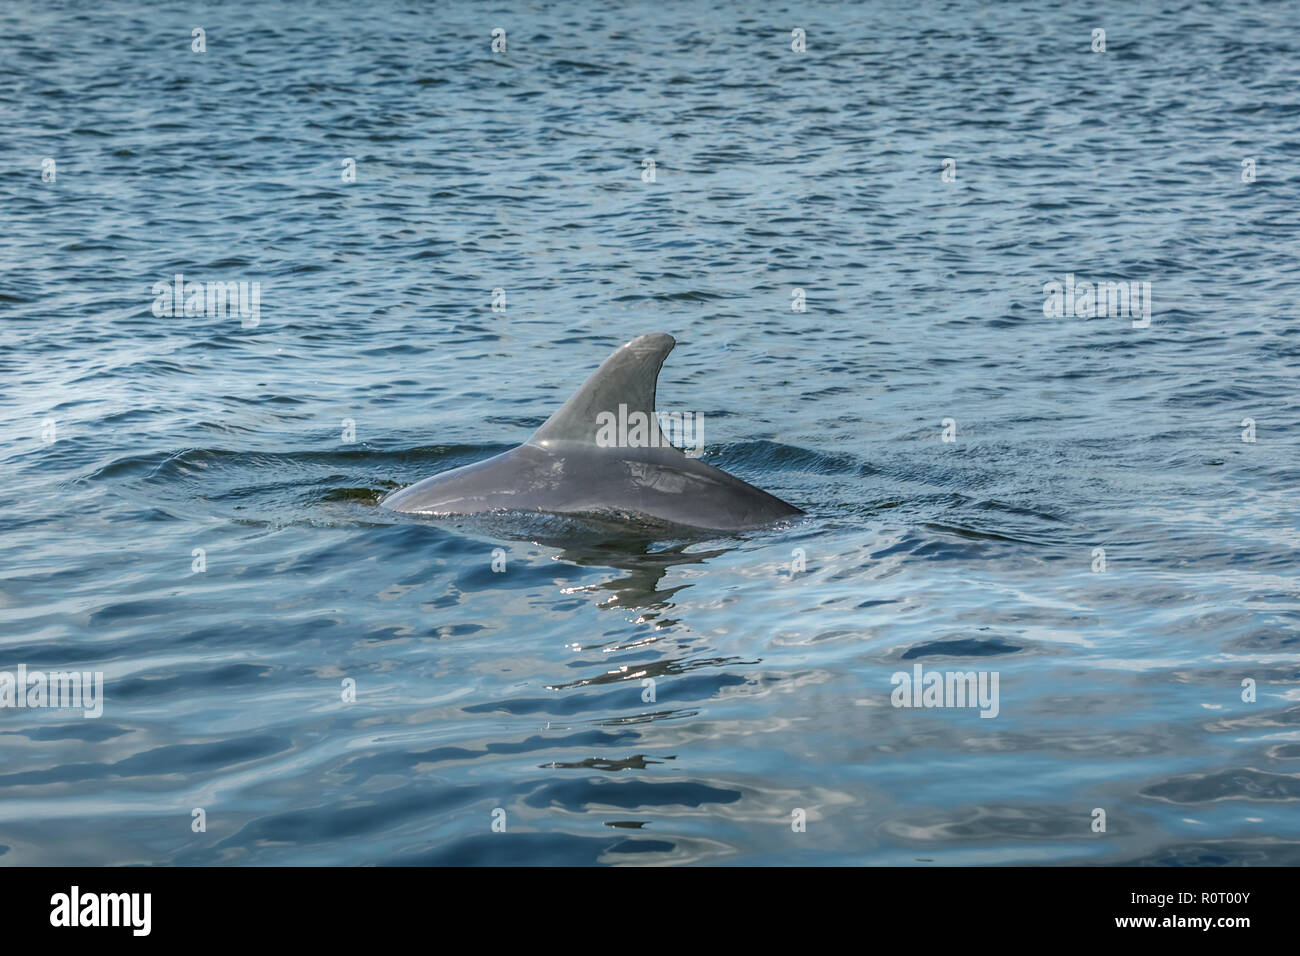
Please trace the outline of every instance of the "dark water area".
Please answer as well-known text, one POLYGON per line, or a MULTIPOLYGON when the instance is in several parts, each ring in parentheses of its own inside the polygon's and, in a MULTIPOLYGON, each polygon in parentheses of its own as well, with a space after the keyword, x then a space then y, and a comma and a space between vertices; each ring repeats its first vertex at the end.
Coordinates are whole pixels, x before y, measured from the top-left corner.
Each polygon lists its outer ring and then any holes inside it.
POLYGON ((1300 864, 1300 585, 1298 581, 1300 4, 575 4, 467 5, 234 3, 199 9, 14 2, 0 16, 0 670, 103 672, 102 717, 72 709, 0 707, 0 864, 1300 864), (522 443, 618 344, 655 330, 678 338, 659 380, 659 407, 703 414, 705 460, 808 511, 803 519, 737 535, 668 537, 581 527, 562 519, 419 519, 380 508, 387 491, 522 443), (894 707, 892 675, 924 670, 997 673, 998 709, 894 707), (179 272, 192 282, 259 282, 258 315, 155 315, 156 288, 179 272), (1148 318, 1047 316, 1045 284, 1150 282, 1148 318))

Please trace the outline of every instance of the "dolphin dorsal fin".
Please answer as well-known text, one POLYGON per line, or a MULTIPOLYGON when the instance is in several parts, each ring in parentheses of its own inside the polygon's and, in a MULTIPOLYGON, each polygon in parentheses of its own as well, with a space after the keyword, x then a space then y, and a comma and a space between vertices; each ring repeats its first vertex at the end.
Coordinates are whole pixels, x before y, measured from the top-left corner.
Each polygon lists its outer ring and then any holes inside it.
POLYGON ((657 378, 665 358, 675 345, 675 338, 665 333, 652 333, 637 337, 615 350, 588 379, 574 395, 537 430, 529 440, 532 445, 554 441, 597 442, 598 417, 603 411, 618 417, 622 404, 628 415, 638 410, 647 416, 649 435, 657 444, 660 436, 655 403, 657 378))

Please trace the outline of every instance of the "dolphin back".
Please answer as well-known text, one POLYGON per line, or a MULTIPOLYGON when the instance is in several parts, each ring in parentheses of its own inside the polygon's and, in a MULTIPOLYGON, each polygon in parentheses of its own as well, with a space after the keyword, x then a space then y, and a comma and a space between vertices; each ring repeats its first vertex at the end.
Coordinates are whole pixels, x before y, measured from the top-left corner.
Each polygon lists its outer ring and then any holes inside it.
POLYGON ((676 341, 666 333, 654 333, 636 338, 614 351, 560 409, 522 445, 495 457, 436 475, 387 496, 382 505, 393 510, 434 515, 473 514, 494 511, 536 511, 560 514, 645 518, 709 530, 734 530, 764 524, 802 513, 799 509, 727 473, 688 456, 664 439, 658 425, 655 402, 658 373, 676 341), (647 443, 634 447, 612 447, 598 442, 602 416, 642 412, 647 428, 647 443))

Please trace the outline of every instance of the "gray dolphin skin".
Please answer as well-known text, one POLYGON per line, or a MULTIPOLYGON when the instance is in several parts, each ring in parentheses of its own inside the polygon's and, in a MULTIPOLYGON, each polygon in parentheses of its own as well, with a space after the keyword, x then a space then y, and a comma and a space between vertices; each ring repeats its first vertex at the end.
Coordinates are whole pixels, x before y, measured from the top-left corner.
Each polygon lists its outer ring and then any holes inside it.
POLYGON ((639 336, 615 350, 568 401, 522 445, 492 458, 441 473, 394 492, 381 501, 384 507, 400 512, 429 515, 462 515, 501 511, 531 511, 574 516, 608 516, 627 519, 647 518, 693 528, 729 531, 755 527, 804 513, 799 509, 720 470, 688 456, 664 439, 654 411, 658 371, 677 342, 665 332, 639 336), (618 416, 621 408, 646 415, 647 435, 641 447, 611 447, 598 443, 601 413, 618 416))

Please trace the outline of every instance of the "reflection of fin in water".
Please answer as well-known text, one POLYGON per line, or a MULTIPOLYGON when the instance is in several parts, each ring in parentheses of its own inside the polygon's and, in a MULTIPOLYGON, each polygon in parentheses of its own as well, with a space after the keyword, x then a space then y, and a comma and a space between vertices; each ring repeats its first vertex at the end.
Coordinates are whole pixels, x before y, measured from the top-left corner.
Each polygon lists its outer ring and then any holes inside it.
POLYGON ((576 590, 606 590, 612 592, 612 597, 600 603, 601 607, 612 608, 660 610, 673 606, 670 597, 690 584, 684 584, 669 588, 659 588, 658 584, 673 566, 687 564, 700 564, 731 549, 723 548, 686 553, 687 543, 681 543, 651 551, 654 542, 647 540, 612 539, 576 545, 571 540, 562 545, 558 559, 586 567, 605 567, 628 572, 624 577, 585 586, 576 590))
MULTIPOLYGON (((625 527, 610 527, 586 518, 580 519, 564 516, 514 516, 506 519, 502 516, 475 516, 446 519, 450 529, 477 538, 486 534, 492 538, 526 542, 556 551, 554 559, 579 567, 606 568, 626 572, 625 576, 566 589, 567 593, 588 592, 612 592, 611 596, 598 602, 600 607, 649 611, 647 619, 657 617, 659 612, 674 606, 671 597, 690 583, 660 589, 659 584, 673 566, 704 563, 735 549, 735 544, 702 549, 704 541, 717 541, 694 534, 665 538, 651 529, 641 528, 637 535, 629 535, 625 527)), ((676 622, 660 621, 660 626, 676 622)))
POLYGON ((616 772, 627 769, 644 770, 649 766, 663 763, 665 759, 669 760, 676 759, 675 755, 660 759, 647 758, 644 754, 636 754, 625 758, 615 758, 589 757, 577 762, 555 762, 541 765, 541 769, 592 769, 612 772, 616 772))

